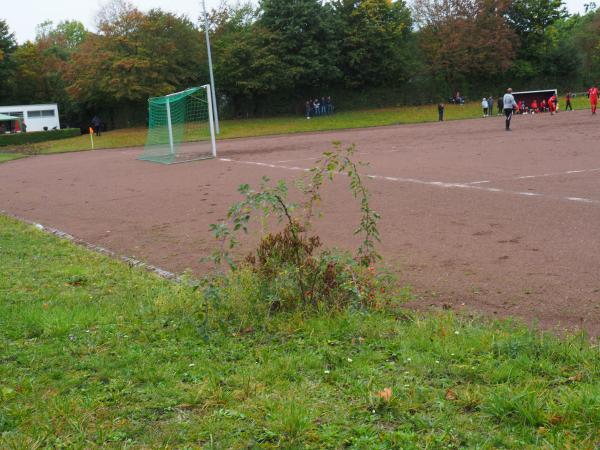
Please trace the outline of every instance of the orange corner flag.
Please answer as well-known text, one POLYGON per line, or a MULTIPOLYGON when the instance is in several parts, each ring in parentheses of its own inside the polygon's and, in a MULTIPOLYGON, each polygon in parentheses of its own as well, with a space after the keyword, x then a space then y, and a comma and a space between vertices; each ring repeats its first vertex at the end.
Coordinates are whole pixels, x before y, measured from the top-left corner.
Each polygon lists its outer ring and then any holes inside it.
POLYGON ((93 128, 91 126, 89 129, 90 134, 93 134, 94 132, 93 128))

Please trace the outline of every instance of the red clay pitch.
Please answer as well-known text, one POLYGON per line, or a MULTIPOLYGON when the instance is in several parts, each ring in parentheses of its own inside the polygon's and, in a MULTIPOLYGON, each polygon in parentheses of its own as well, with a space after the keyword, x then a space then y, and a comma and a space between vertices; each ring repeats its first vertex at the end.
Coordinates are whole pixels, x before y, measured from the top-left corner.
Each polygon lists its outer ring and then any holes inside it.
MULTIPOLYGON (((172 271, 192 270, 200 274, 206 268, 198 261, 216 247, 207 227, 225 217, 228 206, 239 199, 236 189, 241 183, 257 183, 264 174, 273 179, 297 179, 334 140, 357 144, 358 158, 371 164, 364 172, 374 177, 368 180, 375 208, 381 212, 382 252, 388 263, 400 273, 401 281, 413 286, 420 296, 417 305, 435 305, 482 312, 500 316, 514 316, 539 323, 544 328, 583 327, 596 336, 600 333, 600 118, 583 111, 546 115, 514 117, 512 133, 505 132, 502 118, 390 127, 224 141, 219 143, 220 159, 168 166, 136 161, 141 149, 109 150, 37 157, 0 164, 0 210, 65 231, 79 238, 172 271)), ((350 248, 357 242, 352 233, 358 218, 358 207, 348 194, 342 178, 326 189, 325 215, 316 228, 327 245, 350 248)))

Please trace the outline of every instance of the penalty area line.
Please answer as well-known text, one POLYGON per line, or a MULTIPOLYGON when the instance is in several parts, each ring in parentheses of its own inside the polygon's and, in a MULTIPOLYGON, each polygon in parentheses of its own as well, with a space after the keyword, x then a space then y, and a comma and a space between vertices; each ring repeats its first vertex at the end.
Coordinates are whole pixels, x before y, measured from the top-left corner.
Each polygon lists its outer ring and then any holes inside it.
MULTIPOLYGON (((599 172, 600 168, 596 168, 592 169, 572 170, 561 172, 540 174, 536 175, 527 175, 515 177, 496 180, 496 182, 500 181, 515 180, 529 180, 534 179, 560 176, 578 174, 586 173, 599 172)), ((493 181, 488 180, 484 181, 479 181, 469 182, 465 184, 473 185, 490 183, 493 181)))
MULTIPOLYGON (((516 191, 484 186, 478 184, 468 183, 456 183, 436 181, 431 181, 411 178, 386 176, 371 174, 366 174, 365 177, 375 180, 379 180, 391 182, 413 184, 449 189, 460 189, 496 193, 502 193, 527 198, 546 198, 548 199, 600 205, 600 200, 590 199, 586 198, 553 196, 541 193, 516 191)), ((280 169, 292 171, 297 171, 310 172, 309 168, 251 161, 237 160, 226 158, 219 158, 219 161, 245 165, 249 165, 274 169, 280 169)))

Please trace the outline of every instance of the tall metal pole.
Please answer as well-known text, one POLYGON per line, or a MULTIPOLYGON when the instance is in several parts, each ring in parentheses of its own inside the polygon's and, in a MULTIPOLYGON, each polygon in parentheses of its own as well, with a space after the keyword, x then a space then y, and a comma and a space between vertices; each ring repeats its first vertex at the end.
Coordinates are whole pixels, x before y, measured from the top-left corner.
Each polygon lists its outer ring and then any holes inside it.
POLYGON ((170 97, 166 97, 166 102, 167 118, 168 132, 169 140, 170 154, 173 155, 175 154, 174 143, 173 134, 172 121, 170 103, 170 97))
POLYGON ((204 13, 206 41, 207 47, 210 78, 212 99, 214 115, 216 133, 220 135, 220 127, 219 122, 218 107, 216 97, 216 91, 214 79, 211 50, 209 34, 209 27, 208 16, 205 4, 205 0, 202 0, 203 12, 204 13))

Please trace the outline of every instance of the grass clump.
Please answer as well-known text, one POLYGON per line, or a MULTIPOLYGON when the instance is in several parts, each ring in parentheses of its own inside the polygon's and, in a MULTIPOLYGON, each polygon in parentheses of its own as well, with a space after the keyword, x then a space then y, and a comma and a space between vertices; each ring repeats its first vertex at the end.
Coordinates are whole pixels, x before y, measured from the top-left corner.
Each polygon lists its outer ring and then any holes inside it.
POLYGON ((27 156, 19 153, 0 153, 0 163, 1 163, 22 158, 26 157, 27 156))
POLYGON ((309 313, 297 310, 272 312, 264 300, 262 278, 252 267, 241 267, 204 291, 187 283, 175 284, 60 240, 8 218, 0 217, 0 272, 7 276, 0 277, 0 448, 279 448, 595 448, 600 442, 600 354, 597 346, 591 346, 584 336, 571 336, 561 340, 508 322, 487 322, 456 317, 450 313, 421 315, 396 309, 350 308, 336 312, 309 313))

